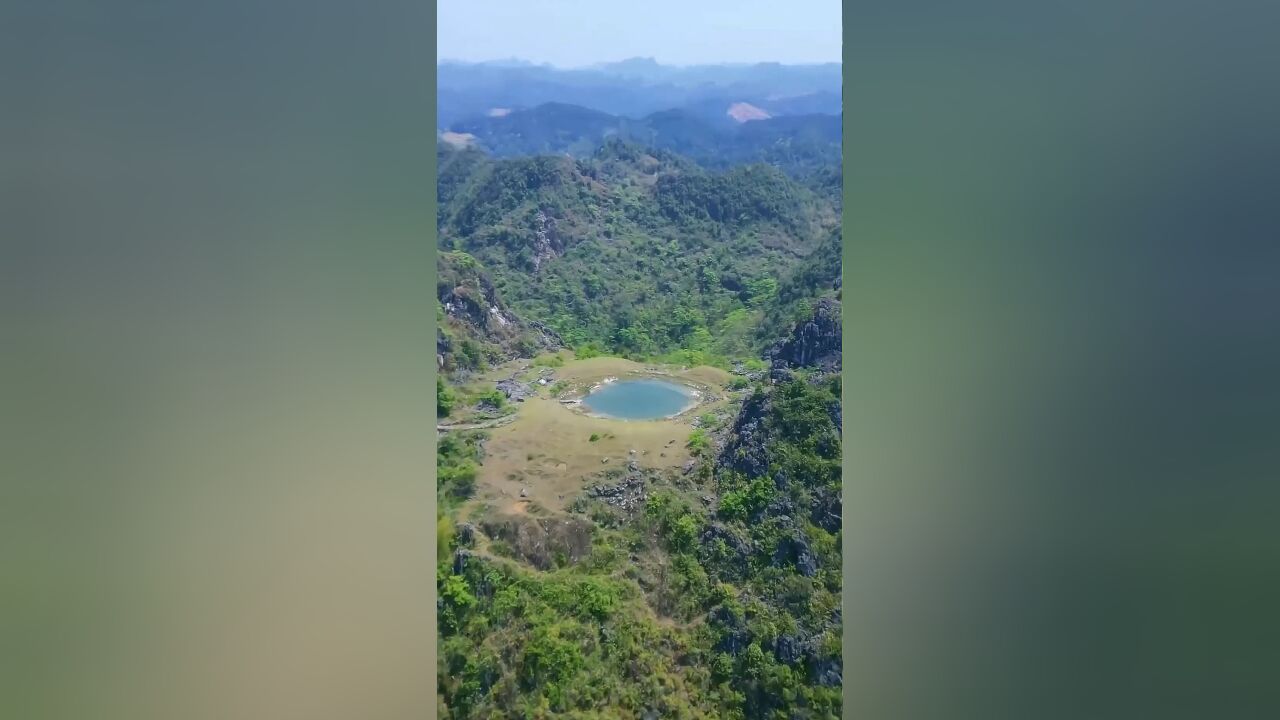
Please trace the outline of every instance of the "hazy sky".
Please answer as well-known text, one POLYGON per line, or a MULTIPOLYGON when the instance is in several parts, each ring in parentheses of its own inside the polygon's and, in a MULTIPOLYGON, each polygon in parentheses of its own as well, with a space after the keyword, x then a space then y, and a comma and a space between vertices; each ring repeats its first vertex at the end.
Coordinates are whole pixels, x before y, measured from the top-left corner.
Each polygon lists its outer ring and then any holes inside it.
POLYGON ((785 63, 838 62, 841 58, 841 0, 438 0, 437 58, 476 61, 517 58, 564 67, 573 67, 634 57, 652 57, 665 64, 775 61, 785 63))

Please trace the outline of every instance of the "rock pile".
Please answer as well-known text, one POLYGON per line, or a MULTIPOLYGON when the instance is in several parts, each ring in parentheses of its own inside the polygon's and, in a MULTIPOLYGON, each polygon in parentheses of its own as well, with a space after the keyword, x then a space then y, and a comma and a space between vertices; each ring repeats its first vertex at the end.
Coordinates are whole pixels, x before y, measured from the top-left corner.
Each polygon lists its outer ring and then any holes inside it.
POLYGON ((496 385, 498 390, 502 392, 509 400, 517 402, 522 402, 527 398, 533 395, 533 391, 530 385, 525 383, 520 382, 513 377, 508 379, 498 381, 496 385))
POLYGON ((586 495, 592 498, 598 499, 607 504, 624 510, 631 511, 637 508, 643 501, 645 497, 645 479, 638 475, 631 475, 613 485, 599 484, 588 488, 586 495))

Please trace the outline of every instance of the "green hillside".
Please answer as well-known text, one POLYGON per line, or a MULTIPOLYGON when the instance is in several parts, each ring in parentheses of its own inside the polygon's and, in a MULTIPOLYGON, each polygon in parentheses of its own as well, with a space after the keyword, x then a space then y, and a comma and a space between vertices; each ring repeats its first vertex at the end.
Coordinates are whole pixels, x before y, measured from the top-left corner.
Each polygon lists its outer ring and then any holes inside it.
POLYGON ((709 169, 723 169, 747 163, 768 163, 799 179, 822 170, 838 167, 841 161, 842 116, 827 114, 788 115, 741 123, 726 119, 723 102, 714 104, 715 111, 699 113, 691 109, 664 110, 635 120, 565 103, 548 103, 496 117, 481 116, 452 124, 452 131, 474 136, 480 148, 500 157, 564 153, 574 157, 588 157, 610 140, 621 140, 657 150, 666 150, 683 155, 709 169), (714 120, 709 116, 717 111, 720 117, 714 120))
POLYGON ((466 252, 486 268, 499 292, 519 316, 548 324, 572 347, 638 358, 683 354, 690 362, 719 364, 760 350, 752 334, 783 281, 839 226, 835 202, 802 186, 774 168, 761 165, 738 166, 721 173, 703 170, 676 155, 611 140, 589 158, 544 157, 492 159, 475 150, 441 150, 440 248, 466 252))

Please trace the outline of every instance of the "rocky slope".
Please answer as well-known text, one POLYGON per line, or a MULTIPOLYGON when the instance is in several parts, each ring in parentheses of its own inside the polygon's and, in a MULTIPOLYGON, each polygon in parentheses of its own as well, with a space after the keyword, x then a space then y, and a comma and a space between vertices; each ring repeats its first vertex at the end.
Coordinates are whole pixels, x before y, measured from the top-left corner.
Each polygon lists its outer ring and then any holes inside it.
POLYGON ((795 324, 789 336, 777 342, 767 353, 774 369, 813 368, 828 372, 840 371, 842 347, 841 336, 842 329, 840 307, 836 301, 830 298, 823 298, 816 303, 811 316, 795 324))
POLYGON ((517 357, 530 357, 542 352, 562 347, 563 343, 554 331, 538 323, 530 323, 516 316, 503 302, 490 278, 477 261, 464 253, 442 253, 438 254, 437 297, 439 304, 437 343, 438 367, 447 374, 477 370, 486 365, 517 357))

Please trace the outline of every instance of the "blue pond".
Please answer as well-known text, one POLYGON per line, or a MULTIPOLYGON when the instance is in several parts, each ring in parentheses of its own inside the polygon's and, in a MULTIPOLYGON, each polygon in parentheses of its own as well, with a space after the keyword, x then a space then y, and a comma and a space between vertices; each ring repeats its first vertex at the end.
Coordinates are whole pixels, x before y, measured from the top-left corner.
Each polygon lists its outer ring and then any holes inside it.
POLYGON ((650 379, 616 381, 605 385, 583 398, 583 404, 594 413, 624 420, 649 420, 663 418, 677 414, 691 402, 692 398, 689 388, 666 381, 650 379))

